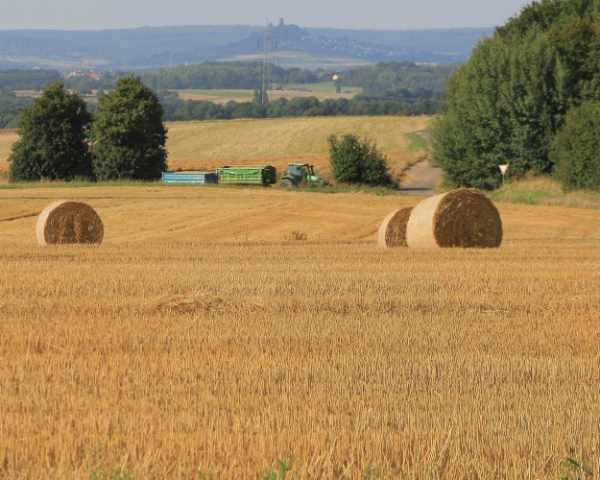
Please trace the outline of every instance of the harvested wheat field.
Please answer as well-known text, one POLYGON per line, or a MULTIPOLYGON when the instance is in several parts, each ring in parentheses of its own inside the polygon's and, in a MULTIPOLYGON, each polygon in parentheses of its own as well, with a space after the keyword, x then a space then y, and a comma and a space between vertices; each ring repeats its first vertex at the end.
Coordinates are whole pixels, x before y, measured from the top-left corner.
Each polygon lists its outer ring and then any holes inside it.
POLYGON ((191 478, 262 478, 282 460, 292 460, 287 479, 358 478, 380 466, 380 478, 451 479, 494 478, 557 479, 563 459, 572 457, 600 476, 600 211, 498 204, 505 234, 499 249, 380 249, 376 235, 382 219, 392 210, 416 204, 420 199, 352 194, 317 194, 274 189, 157 187, 48 188, 0 190, 0 478, 85 478, 127 474, 136 479, 191 478), (36 213, 58 199, 86 202, 98 212, 106 228, 102 245, 35 245, 36 213))
POLYGON ((426 116, 414 117, 397 117, 387 116, 355 117, 326 117, 229 120, 225 121, 171 122, 167 124, 169 130, 167 147, 169 152, 169 169, 194 169, 211 171, 226 164, 254 164, 258 161, 275 166, 282 171, 289 162, 301 162, 312 163, 320 174, 327 174, 330 170, 327 137, 332 134, 339 135, 351 133, 374 140, 381 151, 388 155, 391 167, 399 174, 408 167, 426 158, 426 151, 410 151, 410 141, 406 134, 427 130, 431 117, 426 116))
MULTIPOLYGON (((209 101, 219 104, 225 104, 231 101, 242 102, 252 102, 254 95, 254 90, 237 90, 183 90, 179 91, 179 96, 182 100, 209 101)), ((358 89, 354 88, 354 93, 335 93, 333 86, 330 92, 318 91, 272 90, 268 92, 269 100, 273 101, 285 98, 289 100, 295 98, 308 98, 313 97, 321 101, 332 99, 336 100, 341 98, 350 99, 356 95, 358 89)))
POLYGON ((7 160, 11 152, 12 144, 18 140, 19 138, 18 134, 16 130, 0 130, 0 175, 8 171, 10 165, 7 160))
MULTIPOLYGON (((355 117, 328 117, 256 119, 217 121, 167 122, 168 132, 167 149, 169 153, 168 169, 199 170, 212 171, 227 164, 254 164, 258 162, 275 166, 281 171, 285 169, 288 162, 299 162, 312 163, 319 174, 331 179, 328 149, 326 140, 329 135, 351 133, 372 139, 388 157, 390 167, 399 175, 410 166, 426 158, 428 154, 422 150, 410 151, 411 140, 405 135, 427 130, 431 117, 426 116, 414 117, 395 117, 387 116, 355 117)), ((0 131, 0 179, 9 166, 8 159, 13 143, 19 139, 17 131, 0 131)))

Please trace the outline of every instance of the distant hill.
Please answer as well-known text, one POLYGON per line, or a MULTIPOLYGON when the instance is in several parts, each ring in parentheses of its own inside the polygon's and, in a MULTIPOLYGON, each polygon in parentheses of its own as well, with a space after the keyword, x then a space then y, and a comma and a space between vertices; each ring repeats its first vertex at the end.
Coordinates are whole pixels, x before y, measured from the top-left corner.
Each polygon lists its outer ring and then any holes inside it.
MULTIPOLYGON (((52 68, 64 71, 81 69, 139 71, 196 63, 209 60, 249 60, 260 57, 264 45, 259 42, 264 33, 264 26, 183 26, 179 27, 150 27, 134 29, 91 31, 10 30, 0 31, 0 69, 25 68, 52 68)), ((271 28, 273 54, 276 61, 287 67, 294 66, 312 68, 324 65, 329 68, 372 64, 384 60, 409 61, 419 63, 446 63, 466 61, 473 47, 482 36, 492 34, 493 29, 414 30, 406 31, 370 30, 310 29, 281 24, 271 28)))
POLYGON ((211 49, 246 38, 249 34, 258 31, 261 27, 245 26, 183 26, 179 27, 150 27, 131 29, 87 31, 28 30, 0 31, 0 69, 41 67, 46 68, 55 68, 63 71, 94 68, 98 70, 114 69, 127 70, 146 70, 169 66, 170 62, 177 65, 187 62, 200 62, 212 58, 211 49))
MULTIPOLYGON (((354 58, 370 63, 385 61, 407 61, 419 63, 452 63, 466 61, 478 40, 484 36, 491 36, 494 29, 462 29, 399 31, 314 29, 302 28, 296 25, 279 24, 270 29, 272 53, 276 58, 279 53, 287 54, 291 52, 308 54, 318 57, 331 57, 354 58)), ((265 31, 260 31, 250 35, 243 40, 219 47, 214 50, 221 56, 235 56, 250 55, 261 56, 261 41, 265 31)))

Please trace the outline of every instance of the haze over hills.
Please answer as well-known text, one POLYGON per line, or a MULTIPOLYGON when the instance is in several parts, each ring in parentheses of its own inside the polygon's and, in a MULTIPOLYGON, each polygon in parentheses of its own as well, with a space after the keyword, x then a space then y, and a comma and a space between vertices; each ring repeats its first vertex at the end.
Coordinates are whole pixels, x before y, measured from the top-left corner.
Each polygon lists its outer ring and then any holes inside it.
MULTIPOLYGON (((237 26, 149 27, 133 29, 92 31, 28 30, 0 30, 0 69, 23 68, 53 68, 63 71, 78 69, 142 71, 165 67, 197 63, 209 60, 250 60, 261 57, 263 45, 260 40, 264 35, 264 26, 237 26)), ((465 61, 478 40, 493 33, 493 28, 434 30, 362 30, 310 29, 281 23, 271 28, 273 60, 282 66, 341 68, 375 63, 384 60, 407 61, 419 63, 447 63, 465 61)))

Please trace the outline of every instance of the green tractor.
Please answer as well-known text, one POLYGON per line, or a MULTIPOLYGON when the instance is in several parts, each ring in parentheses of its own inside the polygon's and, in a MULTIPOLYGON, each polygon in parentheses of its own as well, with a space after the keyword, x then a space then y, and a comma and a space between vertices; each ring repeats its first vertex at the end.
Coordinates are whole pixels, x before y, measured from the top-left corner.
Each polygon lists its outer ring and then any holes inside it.
POLYGON ((314 185, 323 186, 328 186, 329 182, 319 177, 315 176, 314 171, 314 166, 306 163, 289 163, 285 172, 279 184, 279 188, 286 188, 295 187, 304 182, 314 185))

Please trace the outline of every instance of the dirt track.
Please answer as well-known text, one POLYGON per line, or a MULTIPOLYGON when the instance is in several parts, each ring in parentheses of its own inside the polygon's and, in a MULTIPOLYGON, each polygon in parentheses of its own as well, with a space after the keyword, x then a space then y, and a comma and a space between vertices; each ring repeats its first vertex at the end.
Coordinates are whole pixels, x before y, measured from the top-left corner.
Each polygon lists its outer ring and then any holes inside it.
POLYGON ((441 169, 431 167, 426 160, 420 162, 408 170, 406 171, 404 179, 400 185, 400 189, 409 195, 414 196, 428 196, 433 195, 433 191, 442 178, 442 174, 441 169))

